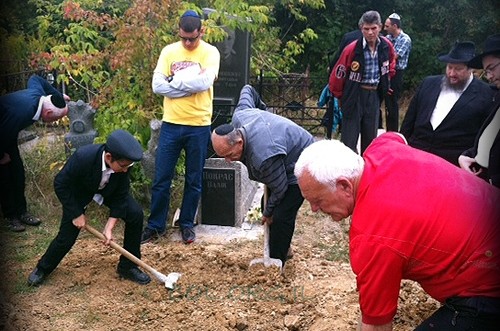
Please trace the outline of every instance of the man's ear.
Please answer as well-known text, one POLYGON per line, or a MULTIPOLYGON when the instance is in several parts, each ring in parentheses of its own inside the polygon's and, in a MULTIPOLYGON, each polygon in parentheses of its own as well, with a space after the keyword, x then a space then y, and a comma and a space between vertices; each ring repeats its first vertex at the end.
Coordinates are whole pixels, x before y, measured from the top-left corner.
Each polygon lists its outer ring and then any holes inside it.
POLYGON ((109 165, 112 163, 112 158, 113 158, 111 153, 109 152, 105 152, 104 158, 106 163, 109 165))
POLYGON ((339 177, 336 182, 336 189, 343 193, 347 196, 352 196, 354 193, 353 184, 348 178, 344 177, 339 177))

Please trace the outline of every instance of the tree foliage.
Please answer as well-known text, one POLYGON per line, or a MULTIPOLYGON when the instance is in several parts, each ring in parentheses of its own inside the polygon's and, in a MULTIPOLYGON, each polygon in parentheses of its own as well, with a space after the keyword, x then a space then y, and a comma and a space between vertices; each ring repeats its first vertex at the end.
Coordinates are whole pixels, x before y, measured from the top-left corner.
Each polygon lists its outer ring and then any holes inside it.
MULTIPOLYGON (((167 44, 177 40, 177 28, 179 15, 188 8, 202 13, 202 7, 215 9, 204 22, 207 32, 204 39, 210 42, 223 40, 225 33, 223 26, 250 31, 252 38, 251 70, 255 75, 260 69, 277 76, 290 72, 302 72, 309 70, 314 75, 324 75, 323 85, 327 81, 326 68, 343 34, 357 27, 357 22, 364 11, 374 9, 379 11, 383 20, 394 11, 402 16, 403 29, 413 39, 413 47, 405 79, 406 88, 414 88, 426 75, 442 73, 444 66, 436 60, 440 52, 447 52, 456 40, 472 40, 479 46, 486 36, 499 31, 499 15, 495 0, 482 0, 480 11, 475 0, 421 0, 417 1, 397 0, 370 0, 361 2, 350 0, 198 0, 189 3, 181 0, 28 0, 27 4, 10 0, 1 3, 0 34, 3 49, 2 57, 26 58, 30 54, 30 67, 57 71, 57 82, 68 87, 67 93, 73 98, 90 102, 98 109, 96 124, 102 137, 117 127, 132 131, 144 144, 149 134, 148 121, 161 113, 161 98, 153 94, 150 87, 152 74, 161 49, 167 44)), ((11 71, 4 66, 5 73, 11 71)))

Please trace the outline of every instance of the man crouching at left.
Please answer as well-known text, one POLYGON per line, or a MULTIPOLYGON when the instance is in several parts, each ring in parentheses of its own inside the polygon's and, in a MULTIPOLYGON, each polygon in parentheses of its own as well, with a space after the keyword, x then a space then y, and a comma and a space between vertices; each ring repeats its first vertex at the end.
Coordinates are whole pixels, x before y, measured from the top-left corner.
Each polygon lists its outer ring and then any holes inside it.
MULTIPOLYGON (((102 232, 106 239, 105 244, 109 244, 113 239, 112 231, 119 218, 125 222, 123 247, 136 257, 141 258, 140 244, 143 222, 143 211, 141 207, 133 198, 129 191, 130 185, 128 170, 136 162, 141 160, 143 155, 142 147, 131 134, 123 130, 116 130, 110 134, 105 144, 93 144, 80 147, 68 160, 63 168, 56 176, 54 182, 55 192, 63 207, 63 213, 59 232, 37 264, 35 268, 28 277, 28 285, 37 286, 43 283, 46 278, 58 265, 74 244, 81 229, 85 227, 87 220, 85 214, 86 206, 93 200, 108 207, 110 211, 108 220, 102 232)), ((117 266, 117 272, 120 277, 133 281, 142 285, 148 284, 151 279, 132 262, 122 255, 117 266)))

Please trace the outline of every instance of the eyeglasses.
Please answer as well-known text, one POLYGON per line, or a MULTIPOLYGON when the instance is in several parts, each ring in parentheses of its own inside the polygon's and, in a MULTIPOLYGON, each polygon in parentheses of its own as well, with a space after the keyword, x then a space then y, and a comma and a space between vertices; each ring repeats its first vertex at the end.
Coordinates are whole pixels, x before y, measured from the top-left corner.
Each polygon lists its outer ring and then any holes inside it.
POLYGON ((121 164, 118 162, 115 163, 118 164, 119 167, 123 169, 127 169, 134 165, 135 162, 133 162, 129 164, 121 164))
POLYGON ((187 37, 179 36, 184 42, 188 42, 189 41, 191 43, 195 42, 200 36, 200 34, 199 34, 195 37, 187 37))
POLYGON ((492 66, 490 66, 484 69, 484 74, 486 75, 490 75, 492 74, 494 69, 500 64, 500 62, 498 62, 498 63, 492 66))

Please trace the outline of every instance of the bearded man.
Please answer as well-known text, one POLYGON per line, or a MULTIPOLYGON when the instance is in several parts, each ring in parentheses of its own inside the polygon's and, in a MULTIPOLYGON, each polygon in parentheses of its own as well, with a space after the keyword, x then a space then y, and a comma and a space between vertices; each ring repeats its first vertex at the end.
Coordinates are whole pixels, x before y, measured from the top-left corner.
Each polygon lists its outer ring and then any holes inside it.
POLYGON ((457 42, 448 54, 442 54, 437 57, 440 61, 446 63, 446 71, 445 75, 430 76, 425 78, 417 90, 411 102, 402 124, 400 131, 406 138, 410 146, 435 154, 458 166, 458 158, 463 151, 473 146, 475 138, 482 124, 490 113, 493 100, 494 92, 489 85, 474 77, 472 70, 467 64, 475 55, 475 45, 471 42, 457 42))

